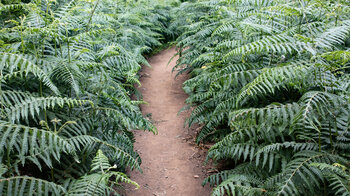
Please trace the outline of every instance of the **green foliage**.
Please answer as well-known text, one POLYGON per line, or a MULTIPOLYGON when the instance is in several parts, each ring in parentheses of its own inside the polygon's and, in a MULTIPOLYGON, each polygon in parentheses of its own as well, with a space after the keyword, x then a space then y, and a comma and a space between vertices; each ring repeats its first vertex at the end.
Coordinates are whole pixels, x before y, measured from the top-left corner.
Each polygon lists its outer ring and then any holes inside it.
POLYGON ((116 187, 123 183, 138 185, 124 174, 127 168, 140 170, 141 158, 133 149, 134 140, 132 130, 145 130, 157 133, 156 129, 149 120, 142 115, 139 105, 144 103, 140 97, 136 100, 131 100, 131 95, 137 94, 136 85, 140 85, 138 73, 142 65, 149 65, 144 55, 149 54, 153 49, 162 45, 162 41, 173 36, 167 28, 170 20, 170 8, 158 1, 140 1, 98 0, 94 1, 80 0, 27 0, 25 1, 1 1, 0 6, 0 159, 0 195, 118 195, 116 187))
POLYGON ((113 185, 117 185, 117 183, 127 183, 135 185, 138 189, 139 185, 137 183, 131 180, 124 174, 120 172, 110 171, 117 168, 116 166, 112 167, 111 166, 108 159, 101 150, 98 150, 95 157, 92 161, 90 173, 91 172, 93 173, 83 176, 77 180, 72 183, 67 194, 70 195, 105 195, 105 194, 109 195, 117 192, 113 189, 113 185), (112 178, 115 178, 115 180, 111 181, 112 178))
POLYGON ((216 143, 210 148, 207 158, 224 162, 233 169, 222 171, 207 178, 203 183, 215 186, 212 195, 348 195, 350 179, 348 175, 350 127, 349 76, 350 5, 348 1, 298 1, 240 0, 238 1, 202 1, 182 4, 176 11, 177 16, 172 26, 179 36, 176 42, 180 57, 174 69, 181 73, 189 72, 192 77, 184 83, 183 88, 190 95, 186 102, 194 109, 187 121, 190 126, 195 123, 202 125, 196 142, 212 141, 216 143), (186 20, 181 19, 182 15, 186 15, 186 20))
POLYGON ((55 183, 35 178, 26 176, 18 176, 16 177, 2 178, 0 181, 1 185, 1 189, 0 187, 1 192, 5 195, 41 195, 49 195, 51 194, 60 195, 66 192, 66 190, 61 186, 55 184, 55 183))

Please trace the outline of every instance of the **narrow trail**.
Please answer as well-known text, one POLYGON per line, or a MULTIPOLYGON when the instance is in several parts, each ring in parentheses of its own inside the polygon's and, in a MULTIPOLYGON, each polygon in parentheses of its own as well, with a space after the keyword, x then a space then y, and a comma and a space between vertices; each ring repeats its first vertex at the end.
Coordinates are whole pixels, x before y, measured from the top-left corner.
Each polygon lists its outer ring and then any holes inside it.
POLYGON ((130 172, 131 178, 141 186, 137 191, 127 187, 127 196, 206 196, 210 195, 210 189, 207 187, 202 187, 201 184, 204 178, 203 167, 203 161, 204 155, 201 155, 198 148, 188 143, 184 138, 188 136, 189 129, 184 127, 184 122, 189 113, 176 114, 185 104, 185 100, 187 96, 182 89, 182 83, 186 80, 186 76, 182 75, 174 79, 175 75, 171 70, 178 58, 174 59, 167 67, 167 63, 176 52, 174 48, 160 52, 148 60, 152 68, 145 67, 141 73, 141 81, 142 85, 141 90, 144 100, 149 104, 140 106, 144 114, 152 113, 152 120, 155 124, 158 130, 158 136, 148 132, 135 131, 135 135, 136 139, 135 148, 142 158, 142 166, 143 174, 137 171, 130 172))

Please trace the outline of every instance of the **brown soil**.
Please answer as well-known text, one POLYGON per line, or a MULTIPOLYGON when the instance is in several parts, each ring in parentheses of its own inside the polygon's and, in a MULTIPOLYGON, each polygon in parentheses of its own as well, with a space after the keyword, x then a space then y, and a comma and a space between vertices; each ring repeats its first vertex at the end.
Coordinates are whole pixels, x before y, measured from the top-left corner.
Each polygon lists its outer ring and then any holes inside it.
POLYGON ((142 166, 143 173, 136 171, 129 172, 131 179, 137 182, 140 186, 139 190, 135 190, 131 187, 127 187, 126 192, 126 196, 206 196, 210 195, 210 188, 200 186, 210 166, 204 166, 203 161, 205 157, 206 150, 193 144, 193 137, 195 130, 184 127, 184 123, 190 112, 184 112, 178 115, 179 110, 185 105, 185 100, 187 96, 182 89, 182 84, 186 79, 186 75, 182 75, 174 79, 176 74, 171 72, 177 58, 176 58, 167 66, 168 62, 176 52, 174 48, 160 52, 148 60, 152 68, 145 67, 141 73, 141 80, 142 86, 140 90, 143 95, 143 100, 149 103, 141 106, 144 115, 151 113, 151 118, 158 130, 158 135, 154 135, 149 132, 134 131, 136 139, 135 148, 142 158, 142 166))

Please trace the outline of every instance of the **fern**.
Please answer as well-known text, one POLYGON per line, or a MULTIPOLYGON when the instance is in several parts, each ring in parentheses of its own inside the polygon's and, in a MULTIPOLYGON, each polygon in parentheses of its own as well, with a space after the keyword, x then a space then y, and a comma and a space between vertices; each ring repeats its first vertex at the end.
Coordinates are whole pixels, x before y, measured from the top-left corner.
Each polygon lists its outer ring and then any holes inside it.
POLYGON ((114 184, 119 183, 129 183, 139 187, 139 185, 128 178, 125 174, 118 172, 108 171, 112 168, 108 162, 108 158, 103 154, 101 150, 99 150, 96 155, 96 156, 92 161, 91 167, 91 172, 95 171, 96 172, 82 177, 74 182, 71 186, 68 193, 70 195, 105 195, 107 191, 107 193, 111 193, 116 192, 109 184, 111 176, 115 178, 114 184))
POLYGON ((223 182, 217 187, 214 189, 212 195, 215 196, 221 195, 225 194, 226 190, 229 193, 239 194, 248 195, 262 195, 266 190, 258 188, 255 188, 248 185, 244 185, 246 182, 247 184, 254 183, 260 183, 253 178, 250 178, 247 176, 238 175, 240 176, 232 176, 227 180, 223 182), (240 183, 235 184, 234 185, 233 181, 237 181, 240 183))
POLYGON ((139 186, 122 172, 135 169, 141 170, 140 166, 141 162, 140 156, 134 150, 134 137, 131 130, 147 130, 156 133, 157 131, 154 125, 142 115, 139 105, 146 103, 139 98, 135 101, 131 97, 137 90, 135 84, 140 85, 138 73, 143 65, 150 66, 145 56, 151 53, 154 48, 160 46, 171 33, 167 28, 171 19, 170 8, 157 1, 149 1, 145 7, 144 2, 124 3, 114 0, 101 0, 97 2, 80 0, 58 1, 43 1, 31 0, 26 4, 15 1, 2 1, 0 5, 0 103, 0 186, 0 195, 61 195, 65 194, 82 195, 103 195, 118 194, 114 187, 127 183, 139 186))
POLYGON ((304 74, 308 72, 306 66, 296 66, 292 65, 290 66, 286 66, 269 69, 264 70, 256 79, 242 88, 238 96, 237 104, 243 104, 247 98, 251 97, 255 98, 256 95, 273 94, 275 91, 275 89, 286 88, 291 83, 299 81, 303 79, 304 74))
POLYGON ((225 163, 227 169, 209 177, 203 182, 215 186, 212 195, 348 195, 347 172, 337 172, 332 164, 348 162, 349 120, 349 60, 348 56, 349 46, 349 3, 344 1, 334 4, 330 1, 322 1, 312 0, 307 2, 293 1, 266 1, 243 0, 239 1, 210 1, 186 3, 173 13, 179 18, 186 15, 186 21, 174 20, 180 35, 176 42, 180 56, 174 69, 179 74, 189 72, 191 77, 184 83, 183 90, 190 95, 186 102, 192 113, 187 120, 188 125, 199 124, 201 128, 196 139, 197 143, 209 141, 215 143, 209 150, 207 159, 225 163), (246 166, 247 170, 239 169, 246 166), (335 8, 342 5, 342 9, 335 8))
POLYGON ((315 190, 315 187, 319 187, 320 185, 319 181, 323 181, 323 176, 319 172, 319 171, 313 168, 309 168, 307 164, 311 162, 316 160, 323 161, 329 163, 332 161, 333 157, 328 154, 318 153, 306 151, 295 155, 297 157, 288 164, 286 169, 284 173, 285 173, 285 180, 281 184, 278 191, 278 195, 289 195, 300 194, 300 191, 306 192, 315 190), (295 189, 296 186, 299 186, 299 190, 295 189))
POLYGON ((48 166, 52 168, 52 158, 58 161, 60 158, 61 152, 74 153, 73 149, 69 142, 52 132, 44 130, 26 126, 13 124, 6 122, 0 121, 1 134, 1 138, 0 147, 1 152, 7 152, 9 156, 12 150, 17 155, 19 160, 23 165, 29 160, 34 163, 40 168, 42 164, 40 161, 41 160, 48 166))
POLYGON ((330 182, 330 186, 334 192, 335 195, 349 195, 349 190, 348 185, 349 175, 347 172, 348 168, 338 163, 335 163, 331 165, 330 164, 322 163, 311 163, 310 165, 318 168, 325 174, 325 178, 330 182))
POLYGON ((36 65, 29 60, 28 60, 24 57, 20 55, 9 53, 2 53, 0 54, 1 60, 0 66, 1 70, 6 69, 8 69, 8 74, 5 75, 4 78, 8 78, 13 76, 14 75, 21 75, 21 77, 24 73, 26 77, 29 73, 33 74, 52 90, 55 94, 59 94, 59 92, 57 88, 52 82, 44 71, 42 70, 36 65))
POLYGON ((9 108, 7 112, 8 112, 9 120, 12 122, 18 121, 22 118, 28 121, 28 117, 35 117, 35 115, 40 113, 40 109, 41 110, 49 108, 53 108, 56 106, 62 107, 66 105, 70 107, 79 106, 83 105, 85 103, 89 103, 93 105, 91 101, 81 100, 71 99, 56 97, 43 97, 45 98, 39 97, 40 98, 33 97, 28 98, 30 99, 23 100, 23 102, 15 105, 9 108))
POLYGON ((52 182, 31 177, 27 176, 16 176, 18 177, 0 178, 0 190, 3 194, 12 195, 52 195, 50 194, 60 195, 64 194, 66 191, 63 187, 52 182))

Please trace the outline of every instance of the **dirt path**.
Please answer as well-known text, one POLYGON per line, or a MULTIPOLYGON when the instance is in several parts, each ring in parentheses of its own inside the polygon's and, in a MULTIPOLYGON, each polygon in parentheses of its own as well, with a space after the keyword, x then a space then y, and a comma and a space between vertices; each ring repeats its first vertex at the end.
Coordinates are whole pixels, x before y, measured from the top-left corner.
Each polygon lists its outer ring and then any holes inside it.
POLYGON ((140 189, 136 190, 127 189, 127 196, 206 196, 210 195, 210 189, 207 187, 204 188, 200 185, 204 178, 203 167, 203 162, 204 154, 197 148, 184 140, 188 135, 189 128, 184 128, 185 117, 190 114, 184 113, 177 115, 178 111, 185 105, 185 100, 187 96, 182 89, 182 83, 186 80, 186 76, 180 76, 174 80, 175 74, 170 72, 175 63, 175 58, 168 67, 167 64, 170 59, 176 52, 174 48, 163 51, 149 59, 152 68, 144 68, 141 74, 141 81, 142 85, 141 90, 144 100, 150 104, 141 107, 144 114, 151 113, 159 134, 154 136, 152 133, 137 131, 135 132, 136 138, 135 148, 142 158, 142 165, 143 175, 137 171, 131 172, 131 179, 135 180, 140 185, 140 189))

